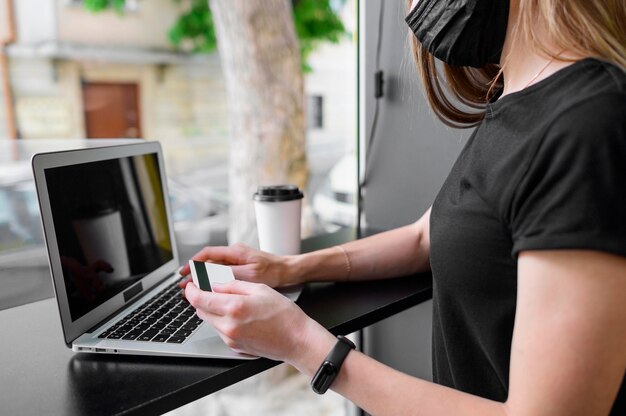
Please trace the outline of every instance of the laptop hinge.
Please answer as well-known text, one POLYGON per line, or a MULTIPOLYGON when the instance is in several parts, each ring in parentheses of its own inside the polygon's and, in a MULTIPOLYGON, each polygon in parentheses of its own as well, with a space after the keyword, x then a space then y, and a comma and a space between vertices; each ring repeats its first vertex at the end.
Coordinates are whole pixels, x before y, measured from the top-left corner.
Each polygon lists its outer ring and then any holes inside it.
MULTIPOLYGON (((142 281, 138 283, 126 291, 124 292, 124 296, 125 304, 119 309, 102 320, 85 332, 86 333, 92 333, 99 329, 103 324, 111 319, 116 315, 126 308, 131 304, 139 300, 140 298, 133 299, 137 294, 143 291, 142 281), (129 304, 125 303, 132 299, 134 300, 129 304)), ((150 288, 151 291, 152 289, 173 276, 173 273, 171 273, 162 280, 156 285, 150 288)))
POLYGON ((123 294, 125 303, 129 301, 131 299, 138 294, 142 292, 143 288, 142 282, 139 282, 133 286, 129 289, 124 292, 123 294))

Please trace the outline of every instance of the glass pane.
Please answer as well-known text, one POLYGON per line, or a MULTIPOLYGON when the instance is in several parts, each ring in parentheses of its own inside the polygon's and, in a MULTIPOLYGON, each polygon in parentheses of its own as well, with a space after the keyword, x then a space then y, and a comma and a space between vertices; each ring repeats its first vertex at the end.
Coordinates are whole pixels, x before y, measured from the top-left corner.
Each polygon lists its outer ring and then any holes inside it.
MULTIPOLYGON (((62 148, 73 148, 83 138, 142 138, 161 141, 165 149, 177 238, 184 256, 190 255, 203 246, 228 243, 229 201, 229 115, 225 79, 219 53, 194 53, 193 46, 182 42, 176 48, 167 37, 181 12, 169 1, 142 4, 133 20, 106 10, 99 13, 86 12, 80 4, 62 2, 45 6, 58 13, 58 25, 49 17, 40 17, 41 25, 27 25, 28 30, 9 48, 5 66, 0 67, 0 74, 7 79, 11 91, 0 91, 11 108, 0 107, 0 140, 24 142, 25 149, 45 149, 50 139, 70 139, 62 148), (55 39, 54 49, 34 48, 27 39, 55 39)), ((335 43, 321 41, 307 57, 304 77, 307 105, 306 153, 309 175, 305 192, 302 233, 304 237, 331 231, 341 226, 351 226, 355 223, 356 164, 354 156, 356 136, 356 49, 353 38, 356 21, 353 1, 330 3, 345 28, 335 43)), ((26 159, 19 162, 11 149, 2 155, 5 200, 1 217, 7 223, 10 206, 25 203, 32 218, 37 218, 26 159)), ((41 243, 41 235, 31 226, 34 236, 26 238, 25 231, 14 221, 10 232, 4 224, 2 251, 41 243)), ((16 17, 22 18, 42 11, 29 9, 31 3, 17 3, 16 17)))
MULTIPOLYGON (((219 54, 207 2, 180 2, 172 0, 96 2, 60 0, 44 2, 15 2, 13 17, 0 7, 0 37, 11 41, 0 57, 0 235, 0 310, 53 296, 36 195, 30 165, 33 153, 127 143, 137 140, 158 140, 163 145, 175 234, 182 261, 207 245, 221 245, 242 241, 255 246, 256 237, 232 231, 239 221, 240 206, 252 207, 252 191, 248 188, 237 193, 231 186, 233 178, 260 171, 257 186, 300 180, 305 196, 302 212, 302 237, 309 237, 356 224, 356 172, 357 86, 356 17, 354 0, 324 0, 311 9, 311 2, 292 0, 291 20, 275 21, 278 26, 293 25, 303 58, 297 71, 298 82, 286 83, 301 97, 301 105, 283 104, 277 111, 290 112, 294 106, 303 110, 292 112, 301 132, 284 138, 274 163, 267 163, 262 169, 255 165, 269 148, 267 131, 280 131, 279 117, 269 116, 270 130, 262 122, 247 127, 260 130, 258 147, 240 147, 233 128, 246 120, 233 120, 235 107, 228 85, 230 74, 225 58, 219 54), (250 170, 232 170, 237 157, 248 157, 250 170), (294 156, 299 145, 307 157, 294 156), (11 34, 11 19, 20 32, 11 34)), ((347 407, 342 399, 331 394, 320 400, 310 392, 308 381, 285 367, 250 382, 259 384, 249 396, 256 409, 267 409, 268 414, 302 414, 298 402, 311 403, 313 414, 344 414, 347 407), (283 393, 268 397, 262 388, 270 380, 279 380, 283 393), (274 401, 288 400, 277 407, 274 401)), ((266 111, 270 102, 256 104, 256 112, 266 111)), ((236 42, 229 46, 233 52, 248 45, 236 42)), ((224 404, 236 389, 223 392, 224 404)), ((272 77, 288 79, 279 70, 272 77)), ((214 408, 216 401, 199 405, 214 408)))

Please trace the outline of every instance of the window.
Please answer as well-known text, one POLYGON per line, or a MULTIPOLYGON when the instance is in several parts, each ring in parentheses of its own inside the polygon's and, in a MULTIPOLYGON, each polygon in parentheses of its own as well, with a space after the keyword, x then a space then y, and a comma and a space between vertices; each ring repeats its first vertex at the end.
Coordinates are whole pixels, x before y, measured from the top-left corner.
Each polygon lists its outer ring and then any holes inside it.
POLYGON ((319 95, 309 95, 307 102, 308 102, 307 109, 307 125, 308 129, 324 129, 324 103, 323 96, 319 95))
MULTIPOLYGON (((120 17, 109 9, 119 1, 102 0, 106 13, 83 12, 87 0, 62 0, 50 2, 20 2, 20 13, 15 14, 16 26, 28 31, 28 36, 18 36, 14 50, 27 50, 20 54, 8 52, 9 71, 0 70, 0 75, 8 76, 9 92, 0 87, 0 310, 52 296, 53 292, 30 163, 32 153, 104 145, 103 136, 112 145, 134 137, 159 141, 163 148, 174 231, 181 262, 207 245, 219 246, 240 241, 255 245, 254 227, 242 227, 243 232, 231 234, 241 223, 254 224, 254 214, 239 208, 252 206, 252 192, 242 192, 231 180, 263 170, 254 165, 261 157, 241 152, 266 151, 265 143, 233 147, 224 66, 211 31, 206 29, 208 1, 126 0, 120 17), (54 39, 52 47, 34 47, 30 39, 54 39), (233 151, 246 165, 237 171, 231 164, 233 151), (50 13, 41 13, 42 4, 49 4, 50 13), (7 112, 2 102, 13 103, 7 112), (132 12, 132 18, 124 18, 124 12, 132 12)), ((295 101, 276 101, 284 107, 263 120, 273 128, 258 134, 261 123, 247 123, 252 138, 260 140, 271 136, 280 139, 279 154, 269 158, 268 170, 285 168, 304 189, 302 234, 304 238, 355 225, 357 114, 357 48, 355 37, 357 20, 354 0, 292 1, 284 4, 306 4, 305 11, 283 14, 313 23, 321 31, 337 31, 321 37, 316 29, 309 39, 300 39, 307 57, 302 66, 288 65, 292 78, 275 75, 286 86, 293 85, 297 102, 297 113, 293 111, 295 101), (282 111, 292 120, 275 116, 282 111), (319 13, 310 13, 310 7, 319 7, 319 13), (316 23, 321 17, 333 24, 316 23), (292 84, 282 80, 298 79, 292 84), (297 126, 291 130, 283 125, 297 126)), ((193 404, 226 415, 244 405, 250 414, 294 414, 305 405, 314 414, 343 414, 345 403, 341 396, 329 394, 323 402, 309 391, 308 380, 294 382, 284 377, 273 381, 281 399, 266 397, 243 383, 193 404)), ((261 113, 267 103, 247 100, 261 113)), ((245 176, 248 185, 259 178, 245 176)), ((228 48, 235 51, 239 44, 234 41, 228 48)), ((272 25, 293 23, 285 19, 272 25)))
MULTIPOLYGON (((230 152, 264 148, 260 146, 243 146, 233 150, 224 66, 218 50, 193 49, 195 44, 207 46, 200 38, 179 33, 193 10, 185 8, 193 3, 208 6, 208 2, 124 0, 125 11, 142 10, 130 18, 119 17, 105 7, 105 13, 82 12, 87 0, 61 0, 55 14, 42 13, 38 2, 25 2, 15 17, 16 27, 29 28, 29 37, 17 37, 16 45, 33 53, 8 56, 10 92, 0 88, 0 103, 12 102, 12 113, 0 105, 0 275, 8 273, 9 261, 20 256, 31 258, 36 255, 44 273, 47 268, 36 200, 29 165, 30 156, 35 152, 90 146, 93 140, 141 138, 160 141, 164 150, 175 233, 181 259, 188 258, 206 245, 223 245, 241 241, 255 246, 254 213, 245 212, 250 232, 231 235, 244 216, 234 209, 251 203, 252 193, 231 192, 232 175, 245 175, 254 170, 232 170, 230 152), (55 49, 30 48, 29 39, 55 39, 55 49), (182 36, 181 44, 175 44, 172 33, 182 36), (31 25, 34 18, 42 20, 46 24, 31 25)), ((306 197, 303 209, 302 236, 305 238, 355 224, 356 167, 354 156, 356 142, 357 74, 356 43, 351 33, 357 31, 354 0, 331 1, 323 10, 344 23, 335 43, 315 39, 315 48, 307 47, 306 64, 301 66, 304 91, 298 90, 299 111, 293 124, 304 136, 283 147, 275 158, 294 158, 297 163, 276 163, 298 172, 291 177, 302 187, 306 197)), ((288 140, 291 133, 281 124, 288 123, 269 116, 268 123, 276 120, 275 131, 284 131, 288 140)), ((117 1, 109 0, 101 3, 110 7, 117 1)), ((246 156, 249 164, 261 158, 246 156)))

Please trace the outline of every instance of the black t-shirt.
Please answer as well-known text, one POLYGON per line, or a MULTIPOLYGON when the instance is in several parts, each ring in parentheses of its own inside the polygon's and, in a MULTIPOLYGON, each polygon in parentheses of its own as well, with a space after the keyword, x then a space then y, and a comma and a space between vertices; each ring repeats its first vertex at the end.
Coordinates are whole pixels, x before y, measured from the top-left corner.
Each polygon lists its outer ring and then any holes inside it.
MULTIPOLYGON (((551 249, 590 249, 626 256, 626 73, 617 66, 594 59, 586 59, 575 63, 522 91, 505 96, 488 106, 485 120, 479 125, 461 153, 433 204, 430 222, 430 260, 433 273, 433 373, 436 382, 473 394, 504 402, 508 395, 510 355, 516 305, 517 279, 517 256, 520 251, 551 249)), ((625 386, 623 382, 615 406, 626 406, 625 386)))

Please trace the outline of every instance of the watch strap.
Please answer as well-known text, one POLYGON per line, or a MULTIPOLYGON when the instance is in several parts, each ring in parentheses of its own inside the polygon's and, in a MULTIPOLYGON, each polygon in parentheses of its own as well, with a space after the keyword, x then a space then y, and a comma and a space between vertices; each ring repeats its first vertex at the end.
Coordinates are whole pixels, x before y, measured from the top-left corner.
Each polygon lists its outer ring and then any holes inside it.
POLYGON ((354 343, 345 337, 341 335, 337 336, 338 341, 337 342, 326 358, 326 360, 334 364, 338 372, 341 367, 347 355, 352 349, 357 349, 354 343))
POLYGON ((355 344, 345 337, 340 335, 338 338, 337 342, 317 371, 311 381, 311 384, 313 391, 319 394, 324 394, 328 389, 338 374, 343 363, 346 357, 351 350, 356 348, 355 344))

